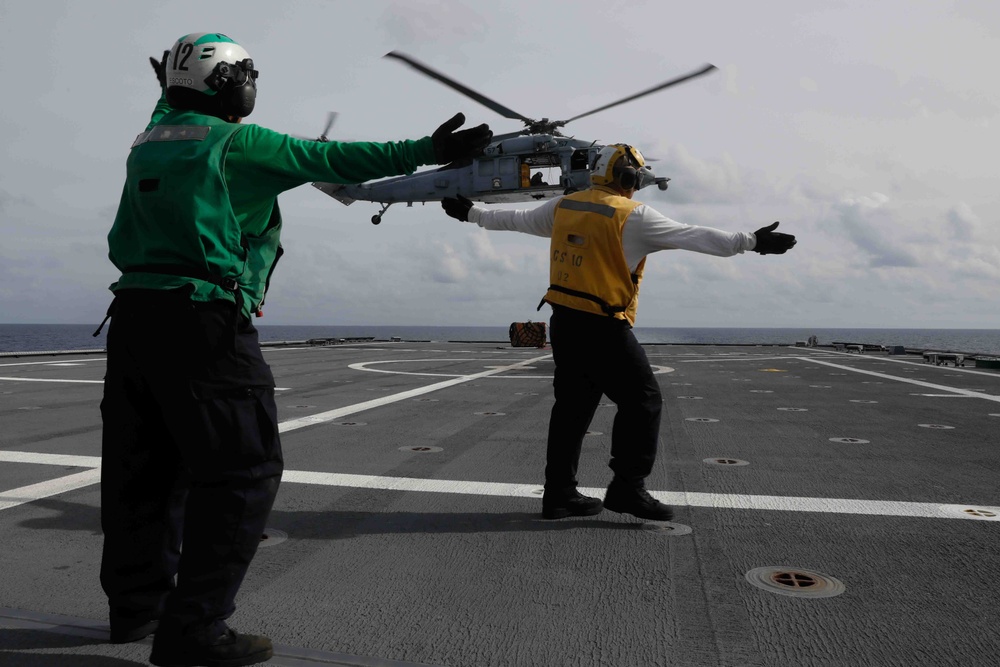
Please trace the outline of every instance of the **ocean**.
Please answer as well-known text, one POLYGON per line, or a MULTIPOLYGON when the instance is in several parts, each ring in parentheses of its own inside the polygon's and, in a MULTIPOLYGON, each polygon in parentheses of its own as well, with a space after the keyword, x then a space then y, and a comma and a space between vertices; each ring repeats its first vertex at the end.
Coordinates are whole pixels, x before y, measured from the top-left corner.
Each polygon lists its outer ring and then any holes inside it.
MULTIPOLYGON (((635 332, 639 342, 651 344, 793 344, 815 335, 821 344, 847 342, 894 346, 898 345, 913 349, 928 349, 1000 356, 1000 329, 928 329, 866 328, 858 329, 836 328, 651 328, 636 327, 635 332)), ((413 341, 481 341, 509 343, 507 326, 483 327, 397 326, 297 326, 259 325, 261 342, 302 341, 315 338, 373 337, 377 340, 388 340, 392 337, 413 341)), ((0 354, 34 351, 101 350, 105 344, 106 326, 100 337, 92 337, 95 324, 0 324, 0 354)))

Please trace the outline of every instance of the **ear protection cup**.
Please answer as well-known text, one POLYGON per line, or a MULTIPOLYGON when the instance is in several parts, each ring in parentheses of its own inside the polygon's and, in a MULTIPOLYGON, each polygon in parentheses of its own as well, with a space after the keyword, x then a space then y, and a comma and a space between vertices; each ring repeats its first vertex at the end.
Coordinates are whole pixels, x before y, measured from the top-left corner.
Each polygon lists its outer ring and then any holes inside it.
POLYGON ((624 166, 621 171, 618 179, 620 187, 625 190, 628 190, 634 188, 637 182, 637 170, 631 166, 624 166))
POLYGON ((246 117, 251 113, 255 105, 257 72, 253 67, 253 61, 248 58, 234 64, 219 62, 215 67, 210 75, 205 79, 205 83, 211 90, 215 91, 219 110, 225 115, 240 117, 246 117))

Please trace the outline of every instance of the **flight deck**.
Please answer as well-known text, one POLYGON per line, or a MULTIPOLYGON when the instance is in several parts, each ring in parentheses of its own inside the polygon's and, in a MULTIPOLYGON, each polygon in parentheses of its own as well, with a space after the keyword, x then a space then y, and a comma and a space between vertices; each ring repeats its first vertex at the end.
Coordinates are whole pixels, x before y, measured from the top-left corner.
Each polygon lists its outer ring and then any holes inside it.
MULTIPOLYGON (((276 344, 263 349, 274 371, 286 469, 275 505, 229 624, 238 630, 268 635, 276 644, 271 666, 574 666, 780 667, 877 665, 985 667, 1000 664, 1000 370, 930 364, 919 356, 783 346, 644 345, 665 397, 659 456, 647 488, 676 510, 672 523, 647 522, 611 512, 554 521, 541 520, 541 496, 548 417, 553 403, 551 348, 513 348, 505 343, 351 341, 330 345, 276 344)), ((152 639, 129 645, 107 645, 107 604, 98 580, 102 544, 99 501, 103 353, 11 356, 0 359, 0 565, 0 664, 12 667, 146 666, 152 639)), ((582 492, 603 497, 615 406, 605 397, 586 436, 579 471, 582 492)))

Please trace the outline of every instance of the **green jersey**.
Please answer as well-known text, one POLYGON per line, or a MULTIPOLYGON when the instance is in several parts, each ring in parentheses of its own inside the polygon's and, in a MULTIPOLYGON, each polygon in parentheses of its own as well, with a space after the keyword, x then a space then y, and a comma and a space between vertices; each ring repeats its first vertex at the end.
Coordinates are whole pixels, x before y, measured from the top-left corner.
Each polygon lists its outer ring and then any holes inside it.
POLYGON ((126 181, 116 219, 108 236, 110 260, 124 273, 110 288, 114 292, 127 289, 189 289, 191 298, 197 301, 227 300, 241 302, 245 317, 261 308, 272 270, 281 254, 280 235, 282 221, 276 195, 308 182, 358 183, 377 178, 412 173, 420 165, 435 163, 431 138, 393 142, 320 142, 296 139, 255 125, 232 123, 193 111, 173 110, 161 99, 145 132, 135 140, 127 162, 126 181))

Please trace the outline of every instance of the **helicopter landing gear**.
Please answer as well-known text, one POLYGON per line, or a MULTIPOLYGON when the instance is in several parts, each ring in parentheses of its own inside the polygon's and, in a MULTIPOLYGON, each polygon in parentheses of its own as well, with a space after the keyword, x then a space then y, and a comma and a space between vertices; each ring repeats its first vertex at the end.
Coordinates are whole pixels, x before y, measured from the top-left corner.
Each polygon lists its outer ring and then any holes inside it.
POLYGON ((383 215, 386 211, 391 205, 391 202, 385 203, 379 213, 371 217, 372 224, 376 225, 380 224, 383 215))

